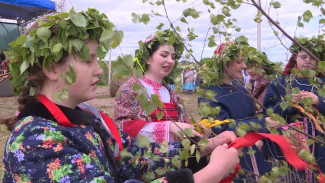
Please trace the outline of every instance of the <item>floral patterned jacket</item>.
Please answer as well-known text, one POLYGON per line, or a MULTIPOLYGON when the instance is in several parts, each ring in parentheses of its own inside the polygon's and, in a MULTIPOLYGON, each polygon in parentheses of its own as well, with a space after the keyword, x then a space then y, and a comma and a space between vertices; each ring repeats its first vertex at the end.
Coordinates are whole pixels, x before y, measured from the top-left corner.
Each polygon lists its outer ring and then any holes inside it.
MULTIPOLYGON (((156 176, 155 169, 160 168, 167 171, 176 169, 170 163, 173 156, 177 155, 180 147, 180 142, 174 142, 169 144, 168 156, 160 151, 161 147, 155 143, 151 143, 148 147, 141 148, 137 146, 135 140, 123 133, 120 133, 122 141, 123 147, 128 153, 133 155, 133 157, 125 156, 118 161, 116 159, 117 169, 117 180, 114 180, 112 173, 112 165, 106 156, 103 141, 107 141, 113 152, 115 147, 115 140, 106 133, 98 119, 87 112, 80 110, 80 108, 74 109, 58 106, 73 124, 79 124, 86 121, 92 120, 103 132, 104 140, 94 129, 94 125, 81 125, 90 123, 84 123, 70 127, 65 127, 56 122, 53 116, 40 102, 34 102, 29 104, 19 115, 20 120, 10 135, 6 144, 3 160, 3 168, 4 170, 2 179, 4 183, 11 182, 140 182, 137 180, 144 180, 144 173, 151 172, 156 176), (148 159, 156 155, 161 158, 148 159)), ((187 181, 193 182, 193 176, 191 171, 186 169, 167 172, 167 176, 154 182, 158 182, 162 181, 167 182, 178 176, 187 181)))

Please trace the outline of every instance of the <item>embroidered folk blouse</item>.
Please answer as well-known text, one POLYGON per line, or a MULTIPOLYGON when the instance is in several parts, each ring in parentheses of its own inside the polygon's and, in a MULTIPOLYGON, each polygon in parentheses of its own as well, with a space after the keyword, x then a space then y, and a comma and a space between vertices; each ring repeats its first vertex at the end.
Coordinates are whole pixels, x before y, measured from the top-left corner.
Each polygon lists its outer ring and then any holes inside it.
POLYGON ((131 77, 128 81, 121 86, 117 95, 114 108, 115 116, 115 122, 118 127, 131 136, 135 137, 139 134, 143 135, 147 137, 154 142, 172 141, 173 137, 170 134, 170 127, 171 119, 176 122, 182 122, 189 123, 188 118, 184 110, 183 104, 179 96, 175 93, 167 86, 163 85, 165 84, 156 83, 144 77, 142 80, 135 77, 131 77), (152 113, 154 114, 147 115, 145 111, 141 108, 141 104, 136 98, 139 93, 133 91, 132 85, 136 83, 141 84, 147 90, 147 94, 150 98, 152 94, 157 94, 160 98, 164 105, 163 109, 164 115, 163 119, 159 120, 156 118, 156 114, 161 110, 158 108, 152 113), (169 116, 165 116, 167 112, 169 116))

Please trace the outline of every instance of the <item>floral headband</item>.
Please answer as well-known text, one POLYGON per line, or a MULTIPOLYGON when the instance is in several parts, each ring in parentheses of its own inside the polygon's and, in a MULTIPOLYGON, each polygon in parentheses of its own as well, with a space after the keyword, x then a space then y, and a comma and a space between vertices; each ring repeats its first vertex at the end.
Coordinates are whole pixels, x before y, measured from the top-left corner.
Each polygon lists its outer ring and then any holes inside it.
MULTIPOLYGON (((147 65, 146 61, 149 57, 152 52, 152 47, 156 44, 161 44, 159 45, 168 44, 173 46, 176 53, 175 60, 175 64, 174 68, 176 68, 178 59, 182 56, 184 49, 182 42, 183 40, 179 34, 175 32, 168 29, 163 31, 158 31, 153 34, 144 41, 145 42, 141 41, 138 42, 140 48, 135 51, 134 66, 136 69, 140 69, 143 74, 146 73, 147 65)), ((165 78, 164 80, 166 83, 168 79, 169 81, 169 78, 165 78)), ((170 75, 172 75, 174 71, 174 69, 173 68, 170 75)))
POLYGON ((230 45, 233 43, 229 41, 228 42, 224 42, 222 43, 218 46, 217 47, 215 51, 214 50, 214 54, 222 54, 223 50, 225 49, 226 45, 230 45))

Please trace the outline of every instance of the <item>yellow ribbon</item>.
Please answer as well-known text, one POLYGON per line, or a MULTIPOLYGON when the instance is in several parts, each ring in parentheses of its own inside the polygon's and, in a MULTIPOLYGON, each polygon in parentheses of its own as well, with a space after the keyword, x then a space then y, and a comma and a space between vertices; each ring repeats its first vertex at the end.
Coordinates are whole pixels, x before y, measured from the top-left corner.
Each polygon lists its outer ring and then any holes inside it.
POLYGON ((140 68, 144 74, 145 72, 139 61, 138 57, 135 57, 133 61, 136 62, 137 62, 137 63, 140 67, 140 68))
POLYGON ((293 104, 294 108, 295 107, 301 112, 312 120, 315 124, 317 129, 323 133, 324 133, 324 131, 320 124, 318 123, 319 117, 319 111, 316 109, 315 109, 317 117, 315 118, 311 113, 307 112, 304 108, 297 104, 293 104))
POLYGON ((203 133, 202 128, 206 129, 207 128, 211 128, 218 125, 229 123, 232 121, 228 119, 224 120, 221 120, 223 121, 219 120, 209 121, 208 119, 204 119, 199 122, 193 125, 194 129, 198 132, 201 133, 203 133))

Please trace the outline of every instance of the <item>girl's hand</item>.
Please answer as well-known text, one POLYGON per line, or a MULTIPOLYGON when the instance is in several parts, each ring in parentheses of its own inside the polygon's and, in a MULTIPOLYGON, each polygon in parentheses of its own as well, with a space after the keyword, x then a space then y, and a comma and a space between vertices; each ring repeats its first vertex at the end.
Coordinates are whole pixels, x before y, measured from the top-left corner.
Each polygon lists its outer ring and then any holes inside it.
POLYGON ((223 178, 227 176, 234 171, 234 170, 239 162, 238 151, 234 148, 229 148, 228 150, 228 146, 229 145, 225 144, 223 145, 217 146, 214 150, 211 155, 209 164, 204 168, 198 172, 194 174, 194 182, 199 183, 211 183, 218 182, 223 178))
POLYGON ((218 146, 224 144, 229 144, 233 142, 237 137, 233 131, 225 131, 221 133, 213 138, 210 139, 212 143, 216 144, 216 146, 218 146))
POLYGON ((304 98, 310 98, 312 99, 312 103, 316 106, 319 106, 319 97, 313 93, 311 92, 305 91, 301 91, 300 94, 292 94, 293 96, 293 103, 296 103, 304 98))
POLYGON ((183 131, 187 128, 191 129, 193 133, 194 136, 198 136, 202 138, 203 136, 203 134, 201 134, 194 130, 194 129, 193 125, 187 123, 177 122, 170 122, 170 133, 174 135, 176 137, 178 137, 178 133, 176 132, 183 130, 183 131))
POLYGON ((210 137, 210 136, 212 132, 211 128, 204 128, 203 131, 202 135, 206 137, 210 137))
POLYGON ((306 98, 310 98, 312 99, 312 103, 316 106, 319 106, 319 97, 313 93, 312 92, 302 91, 300 93, 300 97, 301 99, 306 98))
POLYGON ((271 120, 270 117, 266 117, 265 119, 268 124, 268 127, 272 128, 276 128, 280 126, 280 123, 276 121, 271 120))
POLYGON ((234 132, 232 131, 225 131, 220 134, 214 137, 209 139, 209 143, 206 149, 202 150, 201 151, 202 156, 204 156, 211 153, 215 148, 221 145, 225 144, 229 144, 231 143, 237 138, 234 132))
POLYGON ((226 144, 222 144, 224 145, 219 146, 213 151, 211 155, 209 164, 212 164, 216 169, 215 165, 219 165, 218 166, 221 170, 220 174, 224 176, 223 177, 227 176, 234 170, 236 166, 239 162, 239 151, 236 149, 232 147, 228 149, 228 145, 226 144))

